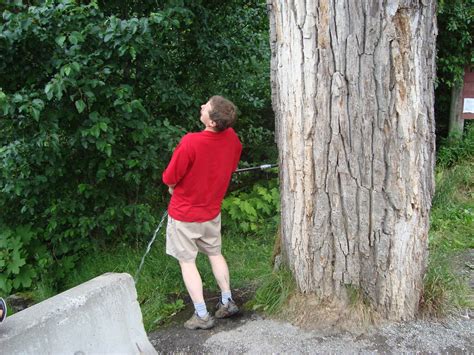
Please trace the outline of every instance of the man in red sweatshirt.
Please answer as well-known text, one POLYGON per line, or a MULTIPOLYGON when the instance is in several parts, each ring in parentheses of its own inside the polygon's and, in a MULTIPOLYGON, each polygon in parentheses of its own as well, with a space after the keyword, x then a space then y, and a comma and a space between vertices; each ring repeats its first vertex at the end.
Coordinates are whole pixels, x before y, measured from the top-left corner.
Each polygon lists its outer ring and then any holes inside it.
POLYGON ((221 298, 215 314, 215 318, 225 318, 238 313, 238 307, 232 299, 228 266, 221 252, 221 205, 230 181, 232 173, 236 170, 240 157, 242 146, 238 137, 231 127, 236 119, 236 107, 232 102, 220 96, 213 96, 202 106, 200 119, 206 128, 201 132, 185 134, 176 148, 169 164, 163 174, 163 182, 167 185, 172 196, 168 209, 168 221, 166 237, 166 253, 174 257, 179 261, 184 282, 196 309, 193 317, 184 324, 187 329, 208 329, 214 327, 214 318, 208 313, 203 296, 202 281, 194 260, 198 251, 205 253, 209 258, 214 276, 221 290, 221 298))

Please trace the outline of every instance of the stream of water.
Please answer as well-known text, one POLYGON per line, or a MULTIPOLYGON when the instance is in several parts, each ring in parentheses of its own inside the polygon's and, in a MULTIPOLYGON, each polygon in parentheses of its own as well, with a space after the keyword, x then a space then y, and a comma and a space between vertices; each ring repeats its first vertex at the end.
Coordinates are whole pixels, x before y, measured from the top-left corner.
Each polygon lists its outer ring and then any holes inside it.
POLYGON ((138 282, 139 275, 143 266, 145 258, 151 249, 151 247, 158 233, 161 228, 164 221, 167 216, 167 211, 165 211, 157 228, 154 233, 152 238, 149 243, 145 252, 141 260, 141 261, 134 278, 135 284, 138 282))

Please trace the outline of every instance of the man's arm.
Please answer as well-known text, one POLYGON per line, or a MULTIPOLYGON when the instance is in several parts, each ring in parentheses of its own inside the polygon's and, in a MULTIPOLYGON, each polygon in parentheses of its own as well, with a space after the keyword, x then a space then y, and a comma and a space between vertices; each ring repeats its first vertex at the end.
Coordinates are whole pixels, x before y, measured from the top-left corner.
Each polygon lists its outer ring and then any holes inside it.
POLYGON ((189 166, 192 162, 185 142, 184 143, 184 136, 183 138, 176 148, 169 163, 167 167, 163 173, 162 178, 163 182, 169 187, 169 191, 172 195, 173 188, 178 184, 188 171, 189 166))
POLYGON ((236 151, 234 162, 234 167, 233 171, 234 171, 238 168, 238 164, 240 160, 242 149, 242 145, 240 141, 238 141, 238 147, 236 151))

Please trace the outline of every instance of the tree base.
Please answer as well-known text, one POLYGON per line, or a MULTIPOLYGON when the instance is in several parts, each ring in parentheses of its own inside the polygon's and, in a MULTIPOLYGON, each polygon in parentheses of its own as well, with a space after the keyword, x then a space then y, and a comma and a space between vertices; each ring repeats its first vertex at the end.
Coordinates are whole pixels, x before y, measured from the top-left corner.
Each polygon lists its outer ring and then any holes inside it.
POLYGON ((300 327, 310 330, 317 330, 329 335, 345 332, 349 332, 355 334, 360 334, 365 333, 371 328, 378 326, 382 323, 383 319, 380 315, 362 300, 356 300, 348 304, 341 301, 323 301, 314 295, 308 295, 296 294, 291 297, 283 311, 280 313, 281 317, 300 327))

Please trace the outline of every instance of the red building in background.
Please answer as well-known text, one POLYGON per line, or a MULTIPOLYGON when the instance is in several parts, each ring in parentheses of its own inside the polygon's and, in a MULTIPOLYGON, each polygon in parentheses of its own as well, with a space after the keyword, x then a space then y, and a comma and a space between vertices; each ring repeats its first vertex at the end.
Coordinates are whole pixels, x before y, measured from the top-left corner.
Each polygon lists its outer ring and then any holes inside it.
POLYGON ((474 119, 474 66, 470 65, 465 68, 463 84, 461 87, 453 87, 452 91, 450 115, 449 132, 452 133, 457 131, 462 133, 464 126, 464 120, 470 119, 474 119))

